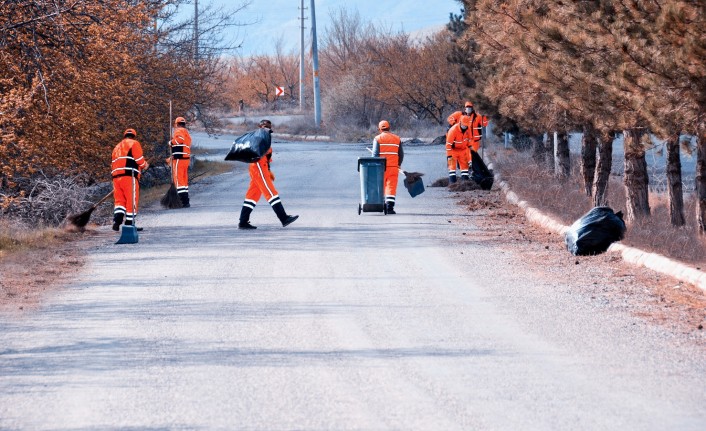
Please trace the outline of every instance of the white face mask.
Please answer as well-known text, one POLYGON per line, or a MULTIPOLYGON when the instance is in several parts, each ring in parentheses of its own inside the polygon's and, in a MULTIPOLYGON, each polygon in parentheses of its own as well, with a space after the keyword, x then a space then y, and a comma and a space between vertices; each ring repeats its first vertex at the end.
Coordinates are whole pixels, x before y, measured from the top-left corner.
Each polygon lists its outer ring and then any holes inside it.
POLYGON ((465 108, 466 115, 467 114, 469 114, 473 112, 473 108, 472 107, 469 107, 465 108))

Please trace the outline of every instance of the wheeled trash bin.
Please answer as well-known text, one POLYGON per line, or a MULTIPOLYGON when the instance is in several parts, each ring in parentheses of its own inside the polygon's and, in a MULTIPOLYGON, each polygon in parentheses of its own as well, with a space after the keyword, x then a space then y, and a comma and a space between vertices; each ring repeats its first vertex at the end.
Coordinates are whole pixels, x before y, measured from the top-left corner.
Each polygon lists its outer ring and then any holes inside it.
POLYGON ((386 207, 384 201, 384 177, 386 166, 386 159, 382 157, 360 157, 358 160, 358 170, 360 174, 361 202, 358 209, 358 215, 362 212, 382 212, 386 214, 386 207))

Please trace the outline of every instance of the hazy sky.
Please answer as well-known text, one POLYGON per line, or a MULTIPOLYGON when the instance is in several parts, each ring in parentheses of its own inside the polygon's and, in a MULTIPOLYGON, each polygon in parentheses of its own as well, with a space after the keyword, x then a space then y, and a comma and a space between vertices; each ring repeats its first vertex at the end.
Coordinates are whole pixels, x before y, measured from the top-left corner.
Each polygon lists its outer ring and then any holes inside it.
MULTIPOLYGON (((338 11, 342 6, 351 11, 357 10, 364 21, 387 26, 395 30, 403 30, 411 32, 430 27, 438 27, 447 23, 451 12, 458 14, 462 5, 456 0, 317 0, 315 10, 319 39, 326 26, 330 24, 330 15, 332 11, 338 11)), ((300 38, 299 21, 301 0, 253 0, 248 8, 236 15, 239 21, 250 22, 260 20, 258 24, 240 28, 232 34, 242 43, 241 55, 273 53, 276 40, 283 35, 286 51, 298 51, 300 38)), ((305 8, 305 43, 309 44, 309 39, 311 24, 309 6, 311 0, 304 0, 305 8)), ((239 3, 239 0, 200 0, 198 4, 203 5, 211 3, 228 7, 239 3)))

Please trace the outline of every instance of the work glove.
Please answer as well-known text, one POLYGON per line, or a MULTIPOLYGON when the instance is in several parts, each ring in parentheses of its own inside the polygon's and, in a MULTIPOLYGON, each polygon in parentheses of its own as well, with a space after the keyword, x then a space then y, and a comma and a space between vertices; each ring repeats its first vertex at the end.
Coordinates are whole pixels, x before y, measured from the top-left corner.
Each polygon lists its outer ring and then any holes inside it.
POLYGON ((455 143, 452 143, 451 146, 452 149, 455 149, 455 143))
POLYGON ((141 171, 143 172, 147 170, 150 166, 151 165, 147 162, 145 162, 145 164, 141 171))

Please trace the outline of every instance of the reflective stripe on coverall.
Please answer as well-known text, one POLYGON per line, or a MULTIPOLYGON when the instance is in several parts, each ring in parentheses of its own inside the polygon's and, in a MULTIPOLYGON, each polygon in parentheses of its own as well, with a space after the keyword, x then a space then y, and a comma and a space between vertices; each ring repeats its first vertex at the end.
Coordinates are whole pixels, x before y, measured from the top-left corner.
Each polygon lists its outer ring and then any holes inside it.
POLYGON ((396 192, 399 175, 399 166, 401 162, 400 157, 402 145, 400 137, 387 131, 384 131, 374 138, 373 145, 373 156, 378 157, 384 157, 386 160, 386 168, 384 176, 384 184, 385 202, 395 204, 396 192))

